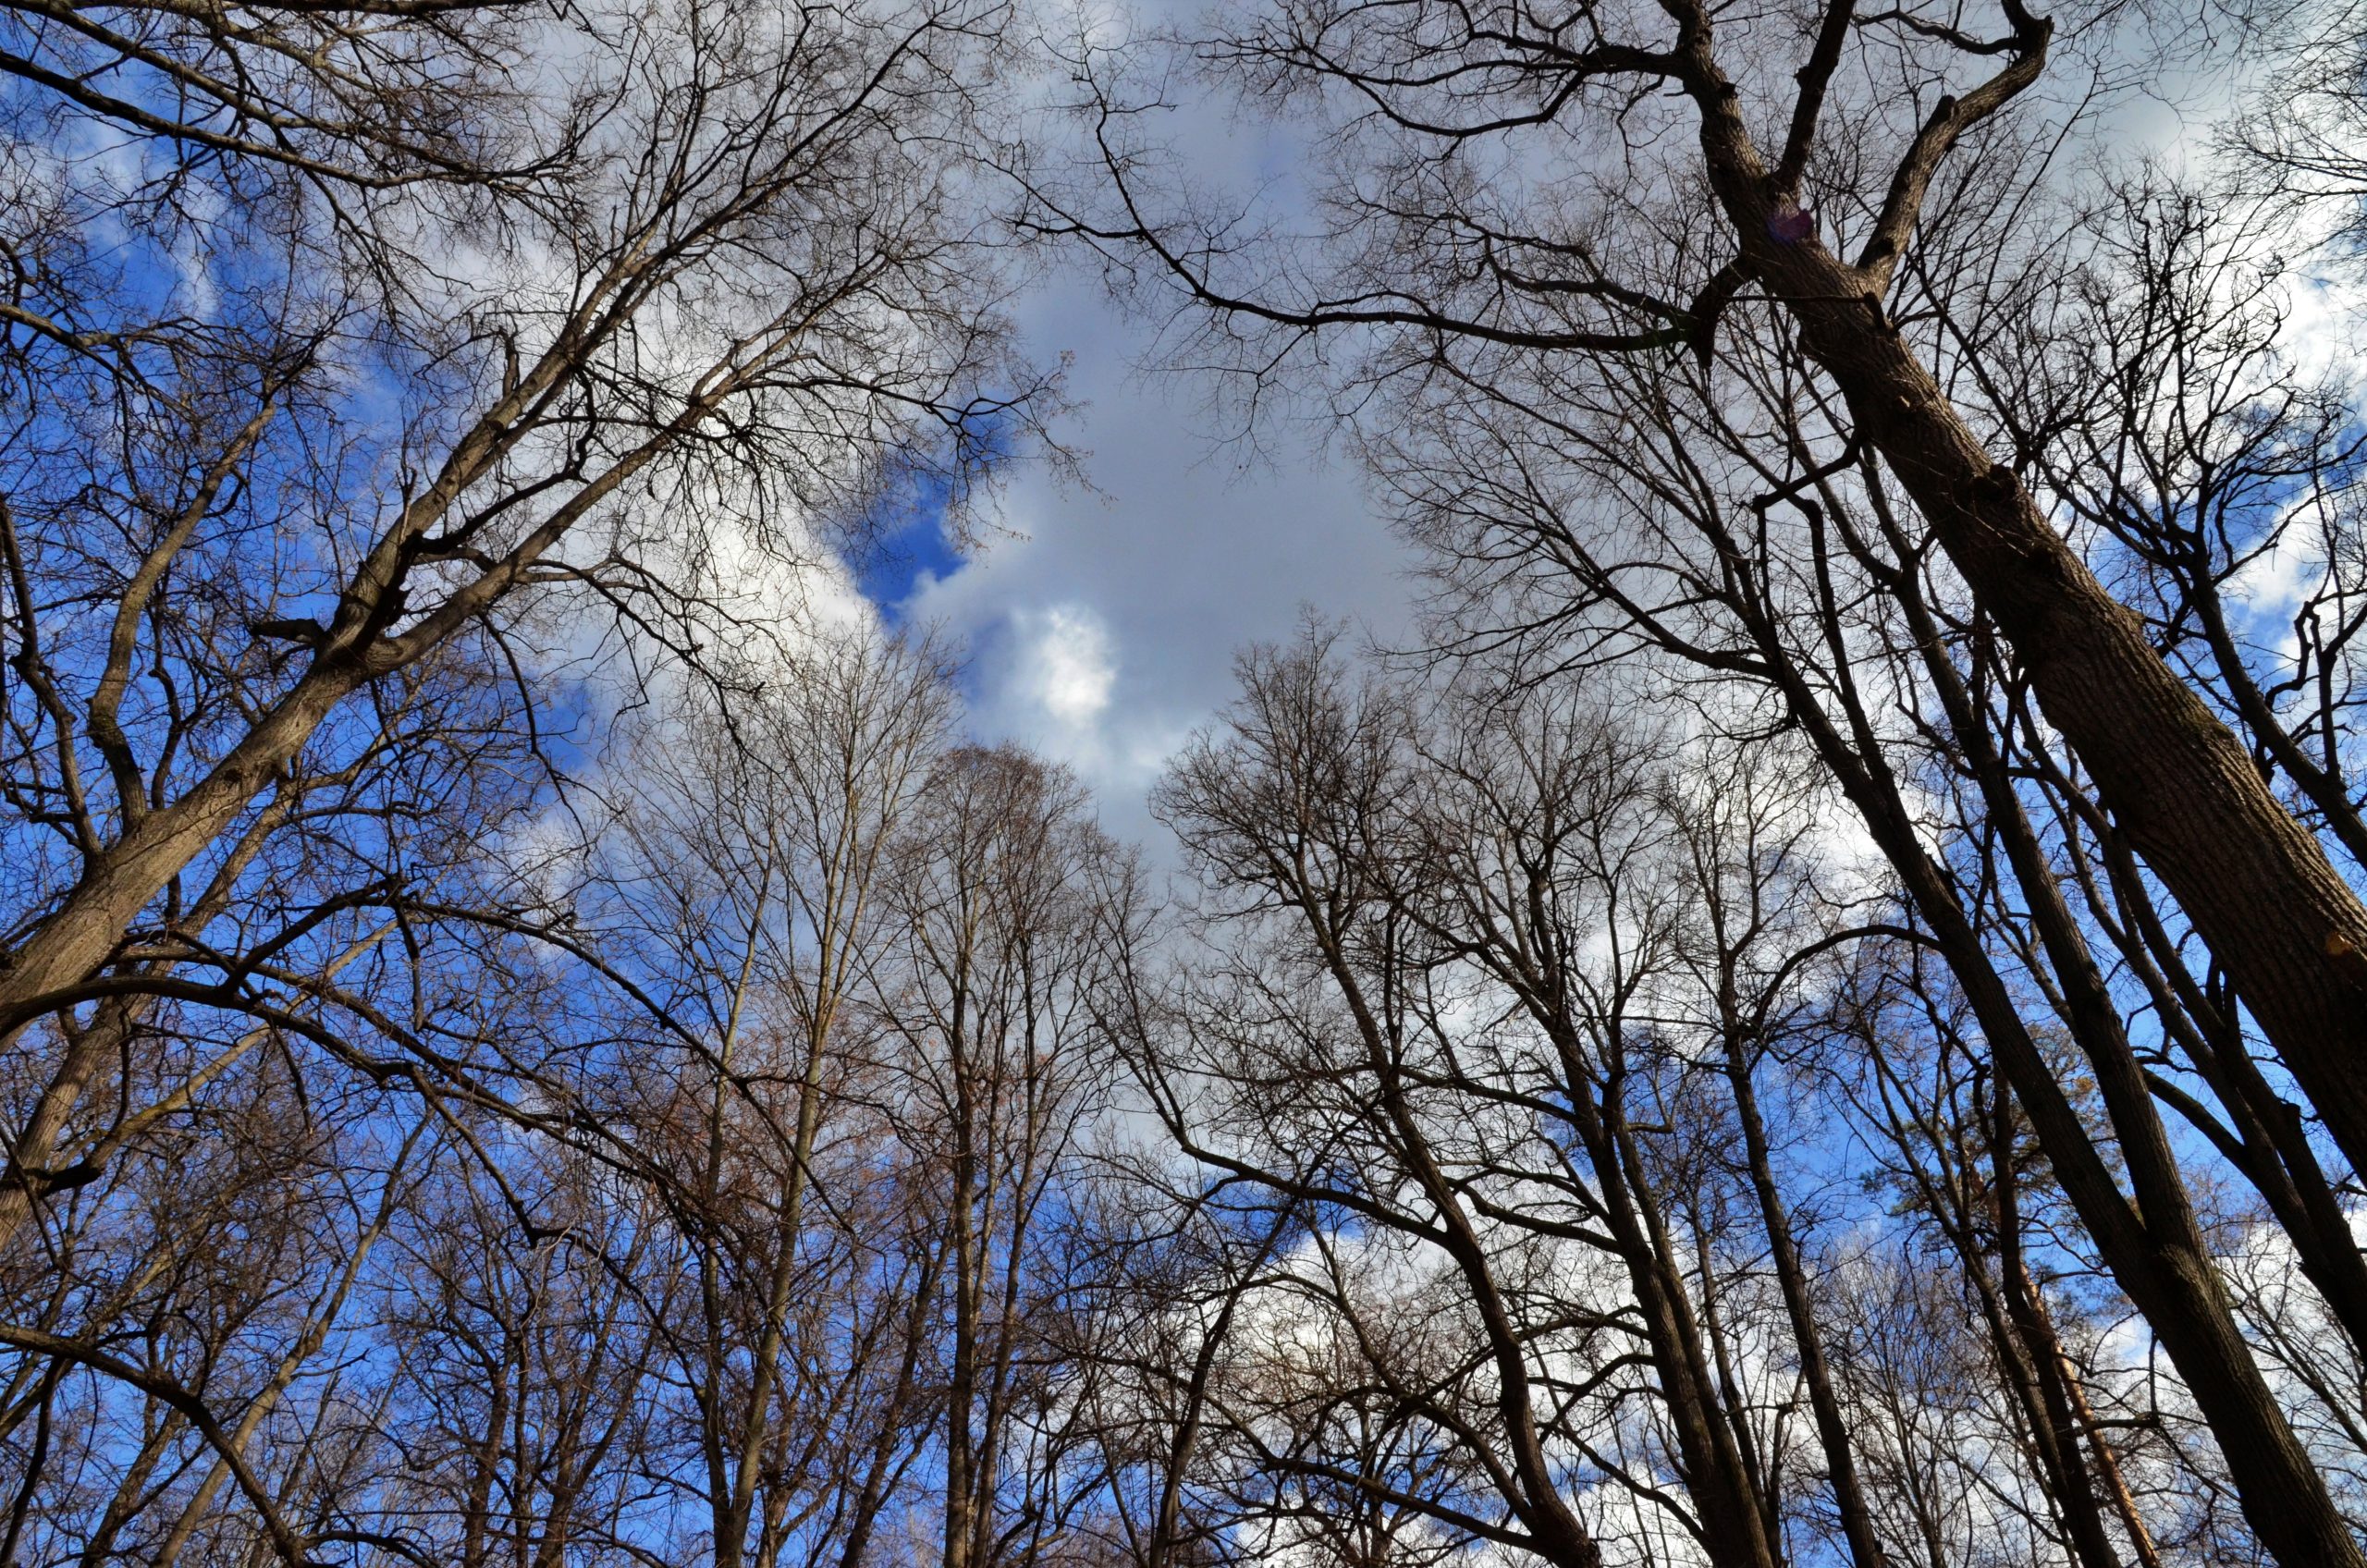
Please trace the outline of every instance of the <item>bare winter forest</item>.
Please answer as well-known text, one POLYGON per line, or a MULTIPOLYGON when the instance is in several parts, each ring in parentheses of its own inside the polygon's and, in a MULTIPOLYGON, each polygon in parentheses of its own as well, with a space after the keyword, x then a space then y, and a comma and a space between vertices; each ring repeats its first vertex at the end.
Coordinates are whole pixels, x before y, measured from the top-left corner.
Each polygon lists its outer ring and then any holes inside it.
MULTIPOLYGON (((2367 12, 2361 1, 1702 0, 0 0, 0 1568, 2367 1568, 2367 12), (1049 477, 1105 499, 1098 530, 1148 546, 1137 497, 1086 448, 1090 355, 1033 304, 1057 276, 1130 325, 1134 367, 1181 398, 1173 441, 1350 472, 1395 606, 1323 604, 1264 632, 1122 790, 984 720, 977 652, 905 594, 1024 545, 1010 487, 1049 477)), ((1302 526, 1248 481, 1204 547, 1302 526)))

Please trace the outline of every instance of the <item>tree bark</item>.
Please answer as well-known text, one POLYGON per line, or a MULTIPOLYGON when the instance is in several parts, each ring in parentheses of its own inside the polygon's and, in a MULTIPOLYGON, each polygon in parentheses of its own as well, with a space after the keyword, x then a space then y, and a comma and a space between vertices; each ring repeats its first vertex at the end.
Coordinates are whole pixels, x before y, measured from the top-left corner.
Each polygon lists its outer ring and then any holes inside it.
MULTIPOLYGON (((2242 1337, 2216 1271, 2184 1214, 2159 1214, 2129 1204, 2025 1025, 2010 991, 1995 970, 1941 869, 1928 855, 1892 778, 1876 755, 1843 737, 1797 671, 1776 656, 1774 670, 1790 706, 1898 875, 1950 966, 2005 1076, 2023 1103, 2059 1181, 2117 1282, 2142 1313, 2218 1439, 2246 1518, 2263 1547, 2287 1568, 2367 1568, 2367 1559, 2331 1500, 2323 1477, 2290 1427, 2242 1337)), ((1761 626, 1762 647, 1779 656, 1781 643, 1761 626)))
MULTIPOLYGON (((1707 19, 1686 20, 1677 52, 1701 114, 1700 139, 1713 190, 1740 238, 1743 263, 1800 325, 1803 349, 1833 378, 1859 432, 1920 509, 1941 548, 2021 659, 2045 718, 2079 753, 2105 805, 2219 962, 2355 1170, 2367 1168, 2367 909, 2312 834, 2280 804, 2241 742, 2152 648, 2141 620, 2105 590, 2007 467, 1993 458, 1882 310, 1881 297, 1901 236, 1877 240, 1866 264, 1847 264, 1812 237, 1786 245, 1769 232, 1777 190, 1746 128, 1735 88, 1713 61, 1707 19)), ((1944 96, 1930 126, 1953 116, 1959 130, 2034 80, 2043 56, 2044 23, 2030 23, 2021 58, 1980 91, 2000 88, 1976 113, 1944 96)), ((1920 137, 1898 186, 1919 192, 1954 140, 1953 134, 1920 137)))

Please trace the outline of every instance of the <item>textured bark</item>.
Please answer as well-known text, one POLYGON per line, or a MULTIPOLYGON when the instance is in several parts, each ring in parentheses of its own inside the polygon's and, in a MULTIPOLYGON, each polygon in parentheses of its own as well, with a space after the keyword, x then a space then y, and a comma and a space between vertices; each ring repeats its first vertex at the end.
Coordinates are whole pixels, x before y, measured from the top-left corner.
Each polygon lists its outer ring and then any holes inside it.
POLYGON ((2047 720, 2070 741, 2095 779, 2102 801, 2210 947, 2355 1168, 2367 1161, 2367 989, 2360 976, 2367 948, 2367 913, 2312 835, 2280 806, 2239 741, 2156 655, 2136 616, 2110 597, 2005 470, 1991 462, 1928 374, 1894 337, 1869 344, 1865 329, 1837 330, 1830 322, 1809 335, 1870 437, 1932 524, 1940 544, 2020 656, 2047 720))
POLYGON ((69 1116, 94 1077, 117 1058, 133 1025, 139 1004, 133 998, 112 998, 87 1027, 67 1029, 67 1047, 25 1125, 12 1144, 5 1170, 0 1171, 0 1249, 5 1249, 48 1195, 73 1182, 79 1175, 54 1168, 69 1116))
MULTIPOLYGON (((2094 779, 2101 800, 2218 960, 2355 1169, 2367 1167, 2367 909, 2312 834, 2281 805, 2238 739, 2161 658, 2135 614, 2110 595, 2009 470, 1991 455, 1882 311, 1881 296, 1900 236, 1879 237, 1866 264, 1847 264, 1811 238, 1786 245, 1769 235, 1775 187, 1746 129, 1733 87, 1713 62, 1706 20, 1689 27, 1678 51, 1701 112, 1701 141, 1712 186, 1741 239, 1743 262, 1800 324, 1802 347, 1840 389, 1858 431, 1917 504, 1942 549, 2019 656, 2046 720, 2071 743, 2094 779)), ((2001 104, 2037 76, 2046 31, 2032 23, 2022 58, 1989 84, 1991 102, 1943 100, 1932 124, 1952 114, 1965 126, 2001 104)), ((1917 197, 1954 138, 1932 137, 1902 169, 1898 185, 1917 197)))
MULTIPOLYGON (((2238 740, 2151 647, 2139 619, 2107 594, 2009 471, 1992 458, 1883 313, 1880 294, 1931 178, 1956 135, 2037 79, 2048 30, 2011 5, 2019 57, 1964 101, 1943 97, 1898 176, 1865 263, 1848 266, 1811 239, 1784 245, 1769 233, 1778 187, 1752 142, 1731 83, 1715 64, 1706 14, 1686 7, 1676 53, 1701 115, 1701 142, 1712 187, 1741 238, 1744 262, 1800 324, 1803 349, 1838 386, 1860 433, 1920 508, 1940 546, 2021 658, 2044 717, 2079 752, 2107 807, 2219 960, 2354 1166, 2367 1166, 2367 1075, 2356 1070, 2367 1040, 2367 913, 2312 836, 2278 803, 2238 740)), ((2128 1203, 2087 1136, 1887 780, 1874 778, 1827 724, 1819 750, 1849 758, 1837 772, 1930 924, 2084 1223, 2187 1382, 2221 1445, 2248 1521, 2268 1551, 2288 1566, 2367 1562, 2253 1361, 2189 1214, 2128 1203)), ((1792 692, 1794 710, 1815 729, 1812 694, 1792 692)), ((2075 1009, 2094 1015, 2076 974, 2067 977, 2075 1009)), ((2052 886, 2024 888, 2042 906, 2052 886)))
MULTIPOLYGON (((2367 1568, 2366 1561, 2244 1342, 2218 1274, 2181 1203, 2160 1209, 2130 1204, 2052 1072, 1944 874, 1925 851, 1895 782, 1871 749, 1862 750, 1839 731, 1798 673, 1778 658, 1776 668, 1788 703, 1899 876, 1954 974, 2005 1075, 2023 1103, 2066 1194, 2118 1283, 2151 1326, 2221 1446, 2247 1521, 2270 1554, 2288 1567, 2367 1568)), ((2159 1139, 2159 1126, 2128 1139, 2136 1151, 2159 1139)), ((1762 626, 1763 644, 1779 655, 1782 644, 1762 626)))
POLYGON ((388 634, 406 606, 403 587, 418 543, 467 488, 524 439, 530 394, 540 395, 576 373, 583 345, 570 330, 528 380, 501 398, 456 446, 434 484, 383 532, 350 575, 310 667, 286 693, 261 715, 222 760, 169 805, 142 814, 116 842, 91 859, 74 888, 14 952, 0 956, 0 1045, 32 1020, 73 999, 73 989, 108 961, 142 909, 227 831, 300 754, 337 706, 369 682, 416 664, 505 598, 568 533, 667 448, 705 423, 718 398, 711 394, 690 399, 675 419, 579 487, 511 549, 399 634, 388 634))
POLYGON ((263 717, 225 759, 173 804, 151 813, 91 864, 68 896, 0 970, 0 1042, 57 1004, 112 955, 138 913, 209 845, 221 837, 286 764, 295 757, 335 705, 361 683, 360 674, 340 665, 319 669, 263 717))

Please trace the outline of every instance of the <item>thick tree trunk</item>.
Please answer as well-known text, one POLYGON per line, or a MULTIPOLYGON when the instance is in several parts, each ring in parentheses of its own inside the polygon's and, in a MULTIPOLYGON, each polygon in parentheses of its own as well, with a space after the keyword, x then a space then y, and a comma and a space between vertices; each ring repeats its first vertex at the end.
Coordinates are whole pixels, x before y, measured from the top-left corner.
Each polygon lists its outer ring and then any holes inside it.
MULTIPOLYGON (((2045 717, 2079 752, 2110 810, 2225 968, 2355 1167, 2367 1167, 2367 913, 2311 834, 2280 806, 2238 740, 2157 655, 2136 616, 2110 596, 2005 467, 1996 463, 1882 312, 1887 263, 1847 266, 1811 238, 1787 245, 1770 232, 1776 184, 1752 141, 1733 85, 1716 65, 1705 14, 1684 17, 1675 55, 1701 115, 1700 140, 1710 181, 1741 240, 1744 264, 1801 325, 1803 349, 1833 377, 1864 438, 1918 505, 1943 550, 2021 658, 2045 717)), ((2367 1561, 2244 1343, 2213 1263, 2181 1219, 2130 1206, 2080 1125, 1942 874, 1926 854, 1877 755, 1836 734, 1812 692, 1794 679, 1786 693, 1922 911, 2091 1236, 2184 1378, 2220 1443, 2250 1527, 2281 1563, 2367 1568, 2367 1561)), ((1907 220, 1952 135, 1919 141, 1892 195, 1907 220)), ((2045 32, 2034 22, 2023 56, 1980 91, 1989 113, 2036 76, 2045 32)), ((1958 116, 1956 100, 1942 99, 1927 129, 1958 116)))
POLYGON ((0 954, 0 1046, 106 962, 143 908, 232 826, 282 771, 297 760, 333 710, 365 684, 415 663, 497 604, 567 533, 670 446, 701 424, 718 398, 715 393, 693 398, 671 422, 582 484, 509 552, 396 636, 387 632, 403 610, 408 548, 443 517, 451 502, 522 438, 529 397, 572 371, 587 346, 570 330, 530 378, 505 395, 456 446, 435 484, 376 539, 349 579, 313 662, 292 688, 264 711, 220 761, 172 803, 141 815, 116 842, 90 860, 74 888, 13 952, 0 954))
POLYGON ((2068 740, 2095 780, 2103 802, 2210 948, 2354 1166, 2367 1168, 2367 912, 2311 833, 2278 803, 2242 744, 2157 655, 2138 618, 2108 594, 2005 467, 1994 463, 1903 342, 1863 309, 1848 312, 1821 304, 1797 306, 1809 348, 1834 376, 1863 432, 1929 521, 1941 546, 2017 653, 2048 722, 2068 740))
MULTIPOLYGON (((1802 347, 1840 389, 1858 430, 1916 503, 1941 548, 2021 659, 2046 721, 2067 740, 2093 778, 2102 800, 2220 963, 2355 1169, 2367 1170, 2367 909, 2312 835, 2282 806, 2238 739, 2156 653, 2139 617, 2111 596, 2006 467, 1989 453, 1883 312, 1880 296, 1905 230, 1885 238, 1890 255, 1859 267, 1841 261, 1813 237, 1785 244, 1769 230, 1777 190, 1743 117, 1736 91, 1715 62, 1706 18, 1685 27, 1676 53, 1701 115, 1700 140, 1710 181, 1741 243, 1741 263, 1800 324, 1802 347)), ((1926 129, 1973 124, 2037 77, 2046 29, 2031 21, 2017 61, 1980 90, 1979 114, 1944 96, 1926 129)), ((1922 190, 1955 138, 1954 133, 1919 140, 1894 187, 1893 199, 1909 227, 1922 190)))
POLYGON ((0 1251, 4 1251, 21 1227, 52 1192, 71 1179, 53 1168, 69 1116, 96 1074, 118 1060, 141 1003, 134 998, 110 998, 86 1027, 64 1029, 67 1046, 24 1128, 17 1134, 5 1168, 0 1168, 0 1251))
POLYGON ((52 1008, 45 999, 81 982, 108 960, 139 913, 160 890, 227 831, 284 766, 296 756, 331 710, 362 681, 339 668, 308 677, 257 723, 226 758, 178 800, 145 816, 89 865, 72 892, 0 968, 0 1043, 25 1024, 52 1008))
MULTIPOLYGON (((2067 1194, 2116 1279, 2153 1330, 2219 1442, 2248 1522, 2267 1551, 2287 1568, 2367 1568, 2367 1561, 2253 1359, 2212 1262, 2184 1213, 2156 1213, 2130 1205, 2026 1027, 2008 987, 1993 967, 1940 867, 1931 860, 1880 756, 1842 736, 1807 683, 1783 661, 1781 643, 1761 626, 1761 643, 1773 658, 1787 701, 1903 882, 1961 987, 2004 1073, 2022 1101, 2067 1194)), ((2130 1131, 2132 1149, 2152 1141, 2130 1131)))

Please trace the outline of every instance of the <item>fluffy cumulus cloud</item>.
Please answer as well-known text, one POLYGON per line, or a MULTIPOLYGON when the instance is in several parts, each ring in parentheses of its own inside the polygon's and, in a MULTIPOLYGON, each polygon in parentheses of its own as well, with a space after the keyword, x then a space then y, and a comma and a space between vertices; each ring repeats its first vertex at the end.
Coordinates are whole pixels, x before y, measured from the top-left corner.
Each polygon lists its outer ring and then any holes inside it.
MULTIPOLYGON (((1356 466, 1276 425, 1259 430, 1254 456, 1233 440, 1240 429, 1205 412, 1206 381, 1151 370, 1159 324, 1112 304, 1098 270, 1073 255, 1049 267, 1017 309, 1027 349, 1039 363, 1069 358, 1068 393, 1079 405, 1057 434, 1082 459, 1084 484, 1067 483, 1043 467, 1018 468, 1000 499, 1000 524, 967 559, 951 557, 934 537, 906 536, 901 565, 859 574, 861 590, 896 623, 931 627, 963 652, 969 728, 982 741, 1015 740, 1071 766, 1096 793, 1109 829, 1158 848, 1161 835, 1144 811, 1145 794, 1175 748, 1233 695, 1233 655, 1246 642, 1293 636, 1304 606, 1394 640, 1408 620, 1407 555, 1367 502, 1356 466)), ((1161 138, 1199 179, 1284 195, 1304 159, 1289 126, 1231 113, 1214 96, 1163 121, 1161 138)), ((1072 14, 1103 49, 1169 16, 1159 0, 1085 0, 1072 14)))
POLYGON ((1233 654, 1245 643, 1293 636, 1302 606, 1359 623, 1385 641, 1403 632, 1408 610, 1407 556, 1367 502, 1354 464, 1328 459, 1282 431, 1257 459, 1245 459, 1197 400, 1207 390, 1184 379, 1141 373, 1150 330, 1105 302, 1097 278, 1056 273, 1027 306, 1024 324, 1040 357, 1072 354, 1071 391, 1083 404, 1061 435, 1085 455, 1085 484, 1066 484, 1040 468, 1019 471, 1001 499, 1001 528, 967 559, 935 558, 920 548, 907 581, 872 579, 865 587, 905 624, 933 627, 963 649, 970 726, 982 740, 1015 740, 1071 766, 1096 791, 1111 831, 1158 843, 1143 798, 1172 751, 1233 696, 1233 654))

